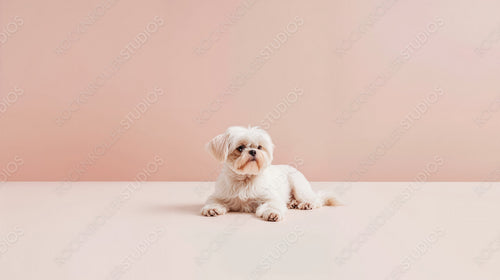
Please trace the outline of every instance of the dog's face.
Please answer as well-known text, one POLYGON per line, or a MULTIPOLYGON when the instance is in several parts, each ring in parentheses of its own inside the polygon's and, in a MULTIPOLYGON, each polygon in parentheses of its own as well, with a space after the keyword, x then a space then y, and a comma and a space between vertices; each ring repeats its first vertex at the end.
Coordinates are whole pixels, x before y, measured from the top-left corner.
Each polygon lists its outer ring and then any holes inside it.
POLYGON ((243 175, 255 175, 259 173, 272 163, 274 146, 267 132, 257 127, 251 127, 247 128, 241 127, 229 127, 225 133, 217 136, 207 144, 208 151, 218 160, 229 166, 235 173, 243 175))

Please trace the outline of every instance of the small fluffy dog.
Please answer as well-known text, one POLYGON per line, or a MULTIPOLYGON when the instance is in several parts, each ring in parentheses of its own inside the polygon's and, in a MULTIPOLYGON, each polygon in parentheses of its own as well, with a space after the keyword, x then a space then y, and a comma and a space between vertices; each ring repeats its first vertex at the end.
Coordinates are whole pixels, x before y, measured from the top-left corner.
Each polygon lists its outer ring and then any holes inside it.
POLYGON ((333 206, 338 204, 332 195, 324 193, 315 193, 304 175, 294 168, 287 165, 271 165, 274 147, 270 137, 267 132, 257 127, 229 127, 225 133, 217 136, 207 144, 208 151, 219 161, 224 163, 223 169, 215 184, 215 191, 207 200, 206 204, 201 211, 202 215, 209 216, 222 215, 229 211, 250 212, 255 212, 257 216, 267 221, 281 221, 287 208, 307 210, 320 207, 324 205, 333 206))

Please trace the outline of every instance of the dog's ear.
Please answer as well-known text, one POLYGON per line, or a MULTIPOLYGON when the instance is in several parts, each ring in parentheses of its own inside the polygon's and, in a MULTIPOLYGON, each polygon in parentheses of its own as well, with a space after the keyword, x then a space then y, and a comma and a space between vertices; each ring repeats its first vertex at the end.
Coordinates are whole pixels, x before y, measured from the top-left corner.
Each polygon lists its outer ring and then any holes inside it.
POLYGON ((224 162, 227 158, 229 145, 228 136, 227 132, 219 135, 214 138, 208 143, 207 143, 206 147, 210 154, 219 161, 224 162))

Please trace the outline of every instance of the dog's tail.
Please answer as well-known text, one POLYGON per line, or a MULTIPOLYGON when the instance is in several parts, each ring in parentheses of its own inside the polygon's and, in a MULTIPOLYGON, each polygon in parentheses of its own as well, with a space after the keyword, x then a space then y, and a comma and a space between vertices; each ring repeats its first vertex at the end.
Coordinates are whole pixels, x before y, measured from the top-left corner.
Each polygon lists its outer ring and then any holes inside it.
POLYGON ((333 194, 332 194, 328 192, 320 191, 316 194, 318 194, 318 197, 321 202, 323 206, 341 206, 342 204, 335 198, 333 194))

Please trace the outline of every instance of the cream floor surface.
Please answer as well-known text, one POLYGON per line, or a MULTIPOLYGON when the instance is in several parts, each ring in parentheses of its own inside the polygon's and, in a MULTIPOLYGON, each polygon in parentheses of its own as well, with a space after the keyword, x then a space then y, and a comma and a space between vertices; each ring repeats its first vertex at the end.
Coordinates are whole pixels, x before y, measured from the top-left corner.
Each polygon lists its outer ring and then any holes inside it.
POLYGON ((319 182, 313 184, 313 188, 335 191, 346 206, 322 208, 310 211, 289 210, 283 222, 275 223, 263 221, 250 214, 232 213, 214 218, 199 216, 199 209, 213 187, 213 183, 193 182, 150 182, 141 184, 126 182, 85 182, 62 186, 58 183, 14 182, 0 185, 0 279, 218 279, 500 279, 500 184, 476 183, 358 183, 348 184, 319 182))

